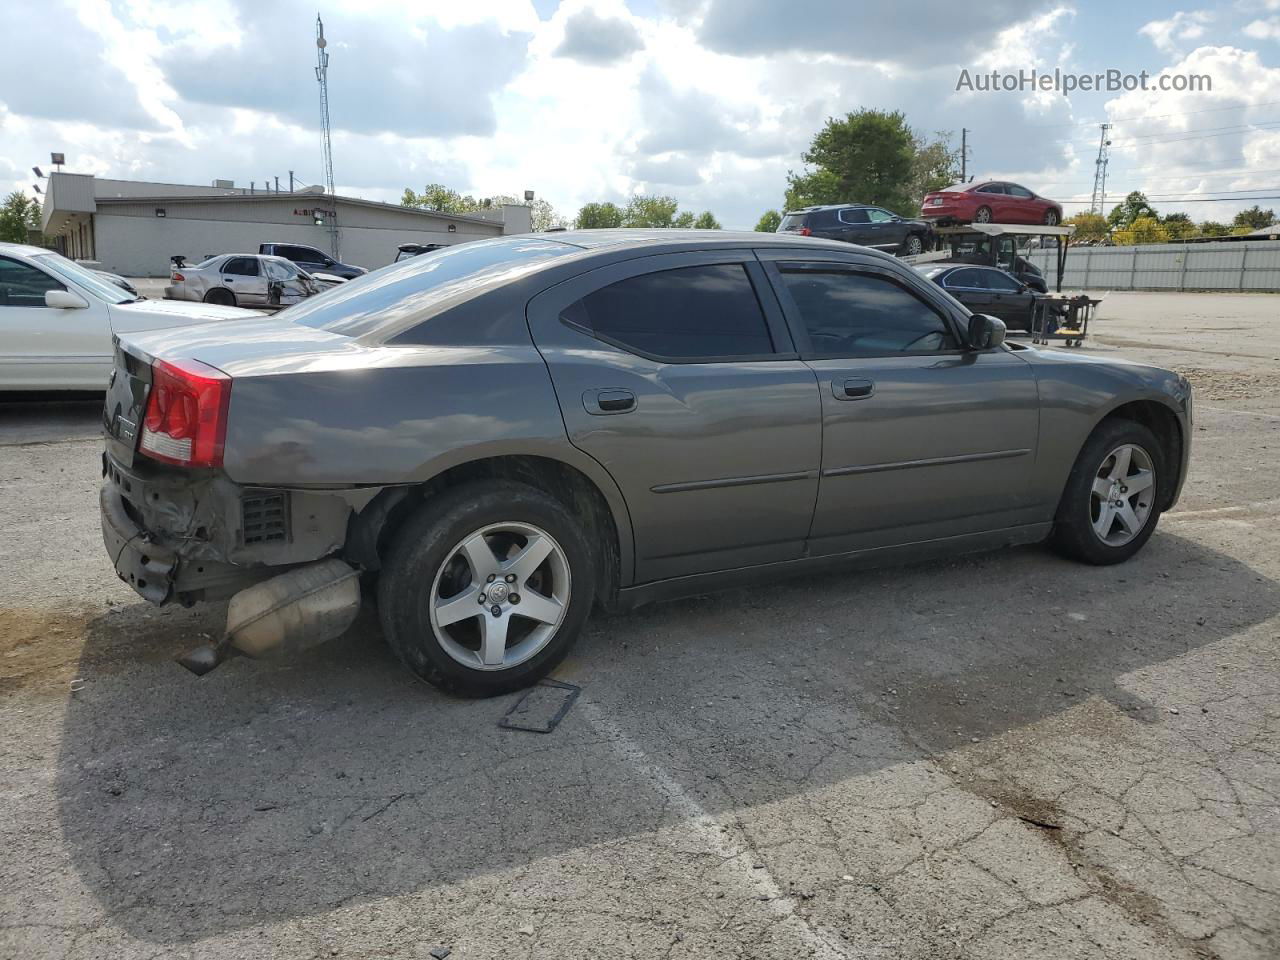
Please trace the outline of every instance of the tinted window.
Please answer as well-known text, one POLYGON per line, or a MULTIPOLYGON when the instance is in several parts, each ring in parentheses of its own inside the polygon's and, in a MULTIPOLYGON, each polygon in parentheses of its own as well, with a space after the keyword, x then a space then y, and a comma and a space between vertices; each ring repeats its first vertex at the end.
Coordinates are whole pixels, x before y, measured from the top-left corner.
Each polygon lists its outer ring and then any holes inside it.
POLYGON ((1007 184, 1007 192, 1013 196, 1023 198, 1030 198, 1034 195, 1030 191, 1016 184, 1007 184))
POLYGON ((784 267, 782 273, 784 283, 798 309, 816 355, 839 357, 879 356, 955 349, 956 345, 942 317, 922 300, 887 278, 862 273, 788 269, 784 267))
POLYGON ((779 226, 778 231, 798 231, 805 225, 806 219, 806 214, 787 214, 783 218, 779 226))
POLYGON ((1012 277, 1002 271, 989 270, 982 271, 987 287, 1004 292, 1016 291, 1021 289, 1021 284, 1012 277))
POLYGON ((841 220, 846 223, 855 224, 868 222, 868 217, 867 210, 862 208, 840 210, 839 216, 841 220))
POLYGON ((295 262, 316 263, 323 263, 327 258, 318 251, 305 247, 287 245, 277 247, 277 254, 295 262))
POLYGON ((765 319, 745 269, 740 263, 681 268, 628 278, 591 293, 565 311, 564 318, 590 330, 594 334, 642 355, 694 361, 714 358, 768 355, 774 350, 765 319))
POLYGON ((384 267, 334 287, 281 312, 278 317, 353 337, 376 333, 388 337, 443 310, 504 283, 518 279, 548 260, 582 252, 581 247, 552 241, 510 237, 462 243, 384 267))
POLYGON ((1003 194, 1006 192, 1002 184, 988 184, 978 188, 976 192, 982 193, 999 194, 1003 194))
POLYGON ((257 258, 251 257, 235 257, 227 259, 222 268, 222 273, 245 276, 259 276, 259 267, 257 258))
POLYGON ((66 289, 63 285, 47 274, 28 265, 8 258, 0 257, 0 307, 6 306, 45 307, 45 296, 46 291, 66 289))
POLYGON ((972 269, 961 269, 949 274, 944 285, 951 288, 963 287, 968 288, 984 289, 987 285, 983 278, 983 271, 972 269))

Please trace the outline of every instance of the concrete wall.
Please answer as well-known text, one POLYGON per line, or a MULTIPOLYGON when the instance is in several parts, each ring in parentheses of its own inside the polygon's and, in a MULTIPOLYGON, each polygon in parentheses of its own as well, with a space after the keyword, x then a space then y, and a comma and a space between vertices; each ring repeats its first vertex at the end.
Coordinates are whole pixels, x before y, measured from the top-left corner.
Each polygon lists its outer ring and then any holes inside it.
MULTIPOLYGON (((167 203, 161 200, 134 203, 101 203, 94 218, 96 256, 106 270, 129 276, 168 276, 170 255, 181 254, 193 262, 217 253, 256 252, 261 242, 297 242, 329 250, 328 228, 314 224, 312 215, 293 213, 324 203, 319 198, 290 195, 237 203, 227 201, 167 203), (156 207, 164 208, 166 216, 156 217, 156 207)), ((452 244, 504 234, 502 222, 481 223, 388 208, 349 204, 338 201, 342 260, 372 269, 393 262, 400 242, 452 244)))
MULTIPOLYGON (((1280 292, 1280 241, 1223 241, 1191 244, 1160 244, 1120 247, 1073 247, 1068 249, 1063 287, 1098 291, 1111 290, 1196 290, 1280 292)), ((1056 252, 1050 249, 1033 252, 1029 259, 1043 271, 1051 286, 1056 279, 1056 252)))

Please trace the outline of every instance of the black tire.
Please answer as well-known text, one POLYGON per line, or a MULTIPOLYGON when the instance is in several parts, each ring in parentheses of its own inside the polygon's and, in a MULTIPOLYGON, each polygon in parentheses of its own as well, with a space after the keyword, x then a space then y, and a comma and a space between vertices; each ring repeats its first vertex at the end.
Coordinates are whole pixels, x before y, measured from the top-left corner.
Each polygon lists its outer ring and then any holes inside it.
POLYGON ((1071 471, 1058 508, 1050 543, 1057 551, 1070 558, 1093 565, 1109 565, 1126 561, 1142 548, 1155 530, 1160 516, 1167 462, 1158 440, 1150 430, 1136 422, 1118 418, 1104 421, 1093 432, 1083 446, 1071 471), (1124 443, 1142 447, 1151 461, 1155 481, 1150 489, 1150 513, 1138 534, 1122 545, 1109 545, 1095 533, 1093 522, 1092 487, 1111 452, 1124 443))
POLYGON ((378 611, 384 635, 392 650, 415 675, 444 691, 470 697, 487 697, 507 693, 531 685, 554 669, 565 657, 580 634, 593 605, 596 576, 589 543, 578 522, 559 501, 525 484, 496 479, 465 484, 432 498, 397 532, 378 580, 378 611), (469 667, 455 659, 442 645, 430 621, 436 577, 462 541, 486 526, 510 522, 532 525, 547 533, 560 547, 568 566, 571 587, 564 615, 550 640, 531 658, 505 669, 487 670, 469 667))
POLYGON ((228 306, 237 306, 237 301, 233 292, 223 288, 214 288, 207 292, 204 298, 204 302, 212 304, 228 306))
POLYGON ((901 251, 900 255, 909 256, 919 255, 925 251, 925 244, 923 238, 918 234, 912 234, 906 237, 901 247, 901 251))
POLYGON ((973 222, 980 223, 988 223, 992 222, 992 212, 990 207, 984 205, 978 208, 974 215, 973 222))
POLYGON ((1059 224, 1060 220, 1060 215, 1056 210, 1050 209, 1045 212, 1043 220, 1043 224, 1049 226, 1054 226, 1059 224))

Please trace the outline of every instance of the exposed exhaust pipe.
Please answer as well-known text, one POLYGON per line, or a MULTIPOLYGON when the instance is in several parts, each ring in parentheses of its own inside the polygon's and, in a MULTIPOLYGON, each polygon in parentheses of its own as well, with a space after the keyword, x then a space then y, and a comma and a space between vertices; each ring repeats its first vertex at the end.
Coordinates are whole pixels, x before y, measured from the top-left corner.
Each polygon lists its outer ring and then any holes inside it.
POLYGON ((240 591, 230 599, 224 636, 215 644, 205 644, 178 658, 178 662, 198 676, 202 676, 236 653, 259 658, 269 654, 290 655, 341 635, 352 625, 360 609, 359 573, 340 559, 329 559, 300 567, 240 591))

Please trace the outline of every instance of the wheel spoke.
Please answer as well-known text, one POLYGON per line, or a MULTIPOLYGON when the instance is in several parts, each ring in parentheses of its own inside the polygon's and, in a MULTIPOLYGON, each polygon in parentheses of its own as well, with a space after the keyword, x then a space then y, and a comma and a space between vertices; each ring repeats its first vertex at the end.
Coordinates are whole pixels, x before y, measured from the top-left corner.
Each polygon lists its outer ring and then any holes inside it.
POLYGON ((521 603, 512 610, 513 614, 521 616, 547 624, 557 624, 564 606, 557 599, 547 597, 527 588, 521 594, 521 603))
POLYGON ((1137 473, 1125 479, 1125 485, 1128 489, 1129 496, 1144 491, 1151 487, 1153 483, 1153 472, 1150 470, 1139 470, 1137 473))
POLYGON ((1124 479, 1127 475, 1130 467, 1132 451, 1130 447, 1125 446, 1118 449, 1115 453, 1115 459, 1109 475, 1111 479, 1124 479))
POLYGON ((485 608, 478 605, 479 588, 473 586, 455 597, 444 600, 437 600, 435 612, 437 622, 439 626, 446 627, 485 612, 485 608))
POLYGON ((1109 503, 1104 501, 1099 508, 1099 515, 1093 524, 1095 531, 1099 537, 1105 541, 1111 531, 1115 515, 1115 509, 1109 503))
POLYGON ((482 663, 486 666, 499 666, 504 662, 505 656, 507 635, 510 618, 508 614, 496 617, 485 615, 481 621, 481 644, 479 653, 482 663))
POLYGON ((489 575, 498 573, 499 567, 499 562, 482 534, 476 534, 464 542, 460 549, 470 566, 474 584, 483 584, 489 575))
POLYGON ((1134 511, 1132 506, 1126 501, 1120 507, 1116 508, 1115 515, 1127 534, 1131 536, 1135 535, 1139 530, 1141 526, 1141 522, 1134 511))
POLYGON ((532 575, 552 551, 553 545, 548 538, 534 535, 529 537, 523 550, 514 558, 506 562, 503 566, 503 571, 507 573, 514 573, 517 578, 517 582, 522 585, 526 579, 532 575))
POLYGON ((1093 493, 1101 499, 1104 503, 1109 499, 1111 491, 1111 482, 1109 478, 1103 477, 1099 477, 1094 480, 1092 488, 1093 493))

